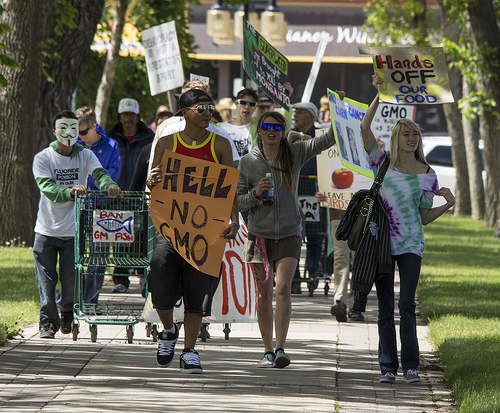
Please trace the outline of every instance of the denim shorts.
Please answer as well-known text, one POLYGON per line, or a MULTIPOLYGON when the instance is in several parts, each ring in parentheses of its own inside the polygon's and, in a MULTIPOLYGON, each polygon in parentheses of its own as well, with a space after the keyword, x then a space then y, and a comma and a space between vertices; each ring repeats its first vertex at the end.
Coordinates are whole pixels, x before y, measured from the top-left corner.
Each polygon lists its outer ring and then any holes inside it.
POLYGON ((153 253, 148 280, 149 289, 152 295, 152 301, 154 308, 162 310, 171 310, 182 297, 185 313, 196 313, 208 317, 211 313, 211 308, 213 296, 219 283, 220 277, 215 277, 204 273, 196 269, 188 262, 160 235, 158 235, 153 253))

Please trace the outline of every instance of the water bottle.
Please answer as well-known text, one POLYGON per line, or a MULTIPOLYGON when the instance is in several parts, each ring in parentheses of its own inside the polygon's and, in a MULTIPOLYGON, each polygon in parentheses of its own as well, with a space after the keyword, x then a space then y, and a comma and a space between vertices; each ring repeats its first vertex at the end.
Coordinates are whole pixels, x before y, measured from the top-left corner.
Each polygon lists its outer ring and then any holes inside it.
MULTIPOLYGON (((263 192, 262 196, 262 200, 263 206, 271 206, 273 205, 274 189, 272 186, 270 189, 263 192)), ((271 173, 266 173, 266 178, 271 178, 271 173)))

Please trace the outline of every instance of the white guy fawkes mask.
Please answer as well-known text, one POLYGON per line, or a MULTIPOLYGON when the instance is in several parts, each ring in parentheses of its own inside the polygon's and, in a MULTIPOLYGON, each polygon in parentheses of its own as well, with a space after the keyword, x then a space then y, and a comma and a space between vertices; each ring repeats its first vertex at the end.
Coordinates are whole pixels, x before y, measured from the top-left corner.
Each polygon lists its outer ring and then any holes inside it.
POLYGON ((78 120, 69 118, 63 118, 55 120, 55 135, 58 141, 65 145, 72 146, 77 142, 79 130, 78 125, 78 120))

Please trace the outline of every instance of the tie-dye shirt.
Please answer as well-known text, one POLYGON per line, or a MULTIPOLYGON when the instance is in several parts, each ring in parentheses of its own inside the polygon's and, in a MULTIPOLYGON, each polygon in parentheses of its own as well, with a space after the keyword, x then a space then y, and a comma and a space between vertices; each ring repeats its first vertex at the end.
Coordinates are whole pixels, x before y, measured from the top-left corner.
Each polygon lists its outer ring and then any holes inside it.
MULTIPOLYGON (((436 173, 425 173, 414 175, 402 173, 389 167, 384 178, 383 184, 379 193, 387 211, 390 227, 391 255, 399 255, 407 253, 413 253, 422 257, 424 246, 424 234, 419 208, 428 209, 432 208, 433 198, 439 189, 436 173)), ((383 164, 386 156, 376 143, 369 153, 369 161, 375 175, 383 164)))

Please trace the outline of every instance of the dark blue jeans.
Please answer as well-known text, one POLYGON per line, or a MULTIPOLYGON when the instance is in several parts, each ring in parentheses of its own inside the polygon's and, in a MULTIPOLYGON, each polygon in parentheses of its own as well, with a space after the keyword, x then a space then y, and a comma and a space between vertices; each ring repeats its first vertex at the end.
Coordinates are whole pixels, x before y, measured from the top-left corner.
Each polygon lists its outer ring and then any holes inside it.
POLYGON ((75 278, 74 247, 74 239, 64 240, 35 233, 35 238, 33 248, 33 252, 35 264, 35 272, 38 283, 41 307, 40 310, 40 322, 41 324, 51 321, 55 323, 57 330, 60 326, 60 319, 58 311, 58 307, 62 312, 73 311, 75 278), (61 285, 60 290, 56 297, 56 286, 59 278, 61 285), (59 257, 59 274, 57 271, 57 263, 59 257))
POLYGON ((322 270, 321 263, 321 256, 323 248, 324 235, 321 234, 317 235, 307 235, 306 261, 306 268, 308 273, 310 277, 317 272, 322 270))
POLYGON ((410 253, 393 256, 393 275, 382 277, 376 281, 376 285, 379 308, 378 321, 379 345, 378 356, 381 373, 390 372, 397 374, 399 368, 394 317, 395 304, 394 287, 394 278, 395 264, 398 264, 400 279, 400 290, 398 303, 400 318, 401 364, 403 370, 417 369, 419 364, 419 349, 416 331, 415 295, 420 273, 421 263, 421 257, 415 254, 410 253))

